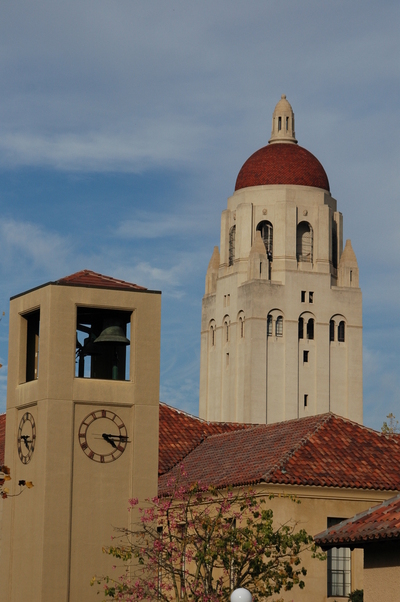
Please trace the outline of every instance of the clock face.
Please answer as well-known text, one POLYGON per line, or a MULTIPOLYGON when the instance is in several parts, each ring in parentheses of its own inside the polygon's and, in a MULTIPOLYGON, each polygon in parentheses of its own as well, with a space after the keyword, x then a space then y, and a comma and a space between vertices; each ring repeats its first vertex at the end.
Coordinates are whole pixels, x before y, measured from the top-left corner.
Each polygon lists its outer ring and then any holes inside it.
POLYGON ((78 436, 80 445, 83 451, 91 460, 102 463, 108 463, 113 461, 120 457, 125 450, 128 442, 127 430, 121 418, 112 411, 101 409, 92 412, 85 417, 80 426, 78 436))
POLYGON ((35 447, 36 437, 36 427, 34 418, 30 412, 26 412, 21 419, 19 426, 17 442, 19 458, 23 464, 28 464, 30 461, 35 447))

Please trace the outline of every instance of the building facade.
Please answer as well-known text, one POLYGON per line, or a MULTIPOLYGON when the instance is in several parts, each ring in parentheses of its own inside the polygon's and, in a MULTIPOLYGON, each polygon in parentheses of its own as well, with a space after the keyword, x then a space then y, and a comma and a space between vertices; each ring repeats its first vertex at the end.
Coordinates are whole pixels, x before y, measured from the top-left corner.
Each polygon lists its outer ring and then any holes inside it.
POLYGON ((357 261, 349 239, 343 250, 343 219, 331 194, 327 176, 320 162, 308 151, 296 144, 293 109, 283 95, 273 112, 272 133, 268 145, 255 153, 245 162, 238 175, 234 193, 228 200, 227 210, 222 212, 220 250, 215 246, 207 272, 202 310, 200 388, 200 416, 206 420, 260 423, 272 423, 331 411, 362 423, 362 302, 357 261))

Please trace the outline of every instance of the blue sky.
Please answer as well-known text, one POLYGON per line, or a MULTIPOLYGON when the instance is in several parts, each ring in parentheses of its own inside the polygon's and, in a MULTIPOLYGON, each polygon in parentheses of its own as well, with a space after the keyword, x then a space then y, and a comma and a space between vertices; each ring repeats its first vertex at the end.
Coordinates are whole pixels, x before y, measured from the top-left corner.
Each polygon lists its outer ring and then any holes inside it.
POLYGON ((400 416, 400 327, 398 317, 400 294, 400 208, 399 129, 400 8, 398 1, 343 0, 309 1, 163 0, 46 0, 3 2, 0 8, 0 278, 0 310, 7 312, 0 325, 0 412, 5 410, 9 297, 39 284, 87 268, 163 291, 162 332, 161 400, 197 414, 198 398, 200 319, 205 272, 214 245, 219 243, 220 215, 232 193, 238 171, 246 159, 269 140, 272 111, 282 92, 286 94, 296 114, 296 135, 299 143, 318 157, 327 172, 333 193, 344 216, 345 239, 350 237, 359 262, 364 304, 364 412, 366 425, 379 428, 389 411, 400 416))

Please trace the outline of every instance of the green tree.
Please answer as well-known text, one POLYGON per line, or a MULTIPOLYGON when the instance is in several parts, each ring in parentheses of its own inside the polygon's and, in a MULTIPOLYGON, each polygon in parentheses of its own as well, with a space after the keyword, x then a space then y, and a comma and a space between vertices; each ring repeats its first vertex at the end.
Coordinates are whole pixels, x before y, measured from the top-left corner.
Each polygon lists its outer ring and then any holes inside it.
MULTIPOLYGON (((141 601, 155 598, 167 602, 180 599, 186 602, 215 602, 228 601, 233 588, 246 587, 251 591, 255 602, 291 589, 295 586, 303 588, 306 571, 300 559, 301 552, 312 550, 314 556, 325 558, 323 554, 317 554, 312 542, 312 537, 294 523, 277 526, 273 525, 273 511, 267 507, 266 500, 251 490, 218 490, 211 487, 205 488, 195 484, 188 488, 181 487, 178 483, 172 483, 172 489, 169 495, 152 499, 146 507, 140 510, 140 521, 130 529, 119 529, 112 546, 103 549, 106 553, 122 562, 124 569, 122 574, 113 578, 109 576, 93 578, 92 584, 103 584, 106 600, 141 601)), ((138 504, 137 500, 129 500, 132 509, 138 504)))

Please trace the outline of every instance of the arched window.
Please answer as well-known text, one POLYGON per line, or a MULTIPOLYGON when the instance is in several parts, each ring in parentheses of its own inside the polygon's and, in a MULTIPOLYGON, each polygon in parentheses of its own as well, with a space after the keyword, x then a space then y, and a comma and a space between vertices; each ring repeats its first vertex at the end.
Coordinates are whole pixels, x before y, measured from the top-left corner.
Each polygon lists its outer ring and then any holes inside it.
POLYGON ((345 323, 343 320, 339 322, 338 329, 338 341, 341 342, 345 342, 345 323))
POLYGON ((283 318, 282 316, 278 316, 276 320, 276 329, 275 329, 277 338, 278 337, 282 337, 283 335, 283 318))
POLYGON ((313 231, 311 226, 307 221, 302 221, 297 225, 296 248, 297 262, 306 262, 313 263, 313 231))
POLYGON ((335 339, 335 321, 331 319, 329 325, 329 338, 330 342, 334 341, 335 339))
POLYGON ((272 315, 269 314, 267 318, 267 336, 272 336, 273 322, 273 320, 272 315))
POLYGON ((304 337, 304 321, 303 317, 301 317, 299 318, 298 327, 298 337, 299 339, 303 339, 304 337))
POLYGON ((257 231, 260 231, 266 250, 268 257, 268 259, 272 260, 273 254, 273 228, 272 224, 268 221, 263 220, 257 226, 257 231))
POLYGON ((229 317, 225 317, 224 322, 224 339, 226 343, 229 342, 230 336, 230 322, 229 317))
POLYGON ((307 339, 312 340, 314 339, 314 319, 312 318, 310 318, 307 323, 307 339))
POLYGON ((230 228, 229 233, 229 254, 228 265, 231 266, 233 265, 235 257, 235 241, 236 231, 236 227, 235 225, 230 228))
POLYGON ((240 312, 238 320, 239 322, 239 326, 240 338, 244 338, 244 314, 240 312))
POLYGON ((210 343, 212 347, 214 347, 216 343, 216 325, 214 321, 210 323, 210 343))

